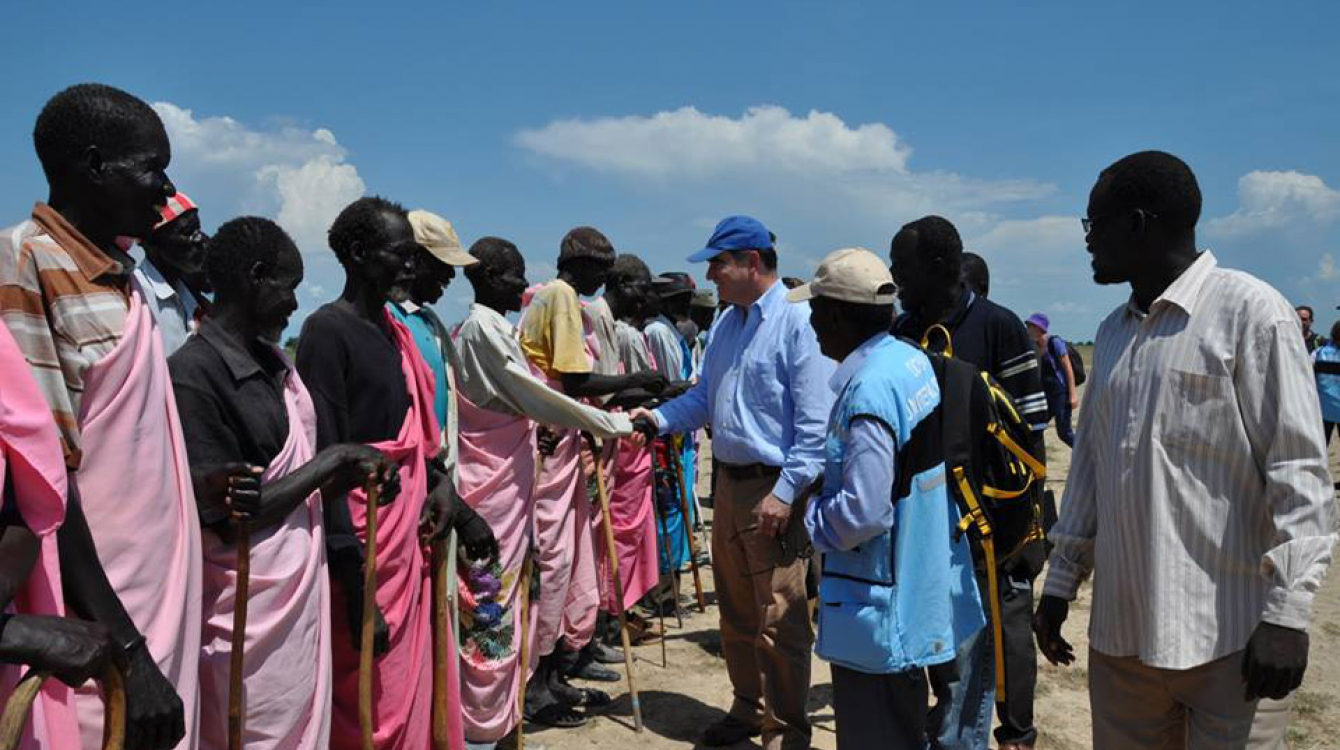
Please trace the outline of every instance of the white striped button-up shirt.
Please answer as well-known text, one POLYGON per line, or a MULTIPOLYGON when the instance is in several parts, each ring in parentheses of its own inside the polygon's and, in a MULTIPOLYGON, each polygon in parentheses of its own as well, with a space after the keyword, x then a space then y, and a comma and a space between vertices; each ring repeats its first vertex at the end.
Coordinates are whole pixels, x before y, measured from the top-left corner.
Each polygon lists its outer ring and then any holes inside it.
POLYGON ((1073 459, 1060 517, 1050 536, 1055 543, 1044 593, 1071 600, 1090 571, 1095 575, 1089 642, 1096 651, 1113 656, 1135 656, 1148 666, 1186 670, 1242 649, 1260 621, 1297 629, 1308 627, 1313 596, 1332 558, 1334 497, 1315 386, 1294 310, 1272 287, 1246 274, 1218 267, 1213 254, 1205 252, 1142 314, 1133 301, 1111 313, 1098 329, 1092 374, 1082 404, 1073 459))

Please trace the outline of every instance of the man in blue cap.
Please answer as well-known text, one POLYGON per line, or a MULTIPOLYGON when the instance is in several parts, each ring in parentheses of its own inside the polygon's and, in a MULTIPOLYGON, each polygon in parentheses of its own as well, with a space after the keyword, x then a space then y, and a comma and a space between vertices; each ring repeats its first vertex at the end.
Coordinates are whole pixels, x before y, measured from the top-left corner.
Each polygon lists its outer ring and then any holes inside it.
POLYGON ((745 216, 731 216, 719 223, 706 247, 689 258, 689 262, 709 262, 707 278, 715 283, 721 299, 731 305, 716 324, 704 355, 698 382, 687 393, 653 411, 634 410, 635 425, 645 433, 666 434, 688 432, 710 425, 713 431, 713 449, 720 471, 714 503, 712 554, 719 600, 722 647, 735 697, 728 716, 707 729, 702 741, 709 746, 729 745, 761 733, 765 750, 799 750, 809 747, 811 731, 806 711, 813 634, 806 604, 804 561, 796 557, 804 541, 803 523, 791 517, 792 502, 801 498, 822 470, 827 420, 834 396, 828 385, 836 364, 822 354, 809 320, 808 304, 789 304, 777 272, 777 257, 770 233, 758 220, 745 216))

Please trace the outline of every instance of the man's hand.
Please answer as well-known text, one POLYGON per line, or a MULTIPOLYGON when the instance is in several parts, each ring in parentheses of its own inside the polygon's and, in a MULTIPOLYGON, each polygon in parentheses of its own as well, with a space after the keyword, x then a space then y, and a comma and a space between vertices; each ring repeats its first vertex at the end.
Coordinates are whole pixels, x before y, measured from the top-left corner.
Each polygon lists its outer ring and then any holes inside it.
POLYGON ((258 515, 261 508, 261 479, 264 469, 244 462, 229 462, 210 470, 194 484, 198 500, 206 506, 223 507, 231 514, 246 516, 258 515))
POLYGON ((3 648, 13 659, 40 671, 49 672, 71 687, 77 687, 100 673, 119 651, 106 629, 98 623, 64 617, 33 615, 15 615, 5 627, 3 634, 3 648))
POLYGON ((659 432, 655 418, 650 410, 643 408, 635 408, 629 414, 634 432, 633 440, 635 445, 641 446, 649 443, 657 437, 659 432))
POLYGON ((484 519, 467 506, 462 514, 463 518, 462 522, 456 526, 459 540, 466 552, 467 557, 473 560, 488 559, 496 556, 499 550, 498 543, 492 530, 484 519))
POLYGON ((541 424, 537 430, 537 447, 541 455, 545 457, 549 457, 553 455, 562 437, 559 433, 541 424))
POLYGON ((140 645, 131 649, 127 655, 129 664, 125 677, 127 711, 126 746, 129 750, 169 750, 177 745, 185 734, 183 703, 168 680, 162 675, 145 645, 140 645))
POLYGON ((775 537, 785 530, 792 511, 791 505, 783 502, 773 494, 769 494, 761 503, 756 513, 757 532, 768 537, 775 537))
POLYGON ((458 499, 452 482, 445 477, 429 495, 420 515, 419 524, 420 537, 430 542, 443 538, 450 529, 454 527, 457 519, 457 508, 464 503, 458 499))
POLYGON ((1055 665, 1070 665, 1074 660, 1073 647, 1061 635, 1061 627, 1067 618, 1069 602, 1056 596, 1042 595, 1033 618, 1032 628, 1040 651, 1049 662, 1055 665))
POLYGON ((1072 389, 1069 394, 1069 404, 1072 410, 1078 408, 1080 403, 1080 399, 1078 393, 1072 389))
POLYGON ((1243 666, 1243 676, 1246 683, 1246 699, 1250 701, 1262 698, 1283 699, 1301 684, 1307 666, 1309 645, 1309 637, 1306 632, 1261 621, 1246 645, 1243 666))
POLYGON ((356 487, 363 487, 371 477, 380 485, 379 506, 387 505, 397 497, 400 490, 398 465, 377 449, 361 444, 350 443, 334 445, 326 450, 333 451, 333 458, 339 465, 329 481, 328 486, 333 495, 345 493, 356 487))

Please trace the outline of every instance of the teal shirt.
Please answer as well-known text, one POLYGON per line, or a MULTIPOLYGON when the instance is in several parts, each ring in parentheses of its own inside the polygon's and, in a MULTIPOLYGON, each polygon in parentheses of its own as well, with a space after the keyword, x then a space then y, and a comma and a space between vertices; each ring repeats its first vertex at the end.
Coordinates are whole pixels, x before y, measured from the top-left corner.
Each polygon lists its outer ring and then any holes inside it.
POLYGON ((394 317, 408 328, 412 335, 419 353, 433 374, 435 383, 434 394, 434 410, 440 429, 446 429, 448 416, 449 401, 451 397, 444 354, 438 342, 439 331, 445 332, 436 315, 430 308, 411 306, 417 308, 410 312, 406 312, 399 303, 388 303, 388 309, 394 317))

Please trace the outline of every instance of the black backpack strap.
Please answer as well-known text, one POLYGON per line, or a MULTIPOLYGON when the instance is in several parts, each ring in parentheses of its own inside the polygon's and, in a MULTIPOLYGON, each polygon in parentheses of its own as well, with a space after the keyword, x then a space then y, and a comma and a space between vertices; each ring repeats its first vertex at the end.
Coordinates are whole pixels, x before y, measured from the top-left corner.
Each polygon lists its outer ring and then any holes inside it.
POLYGON ((974 402, 973 391, 977 386, 976 369, 969 364, 956 360, 945 358, 941 397, 942 419, 942 437, 947 470, 952 471, 955 466, 971 469, 973 453, 972 406, 974 402))

